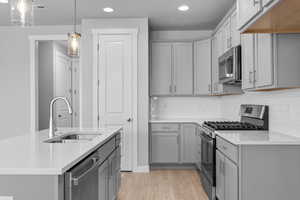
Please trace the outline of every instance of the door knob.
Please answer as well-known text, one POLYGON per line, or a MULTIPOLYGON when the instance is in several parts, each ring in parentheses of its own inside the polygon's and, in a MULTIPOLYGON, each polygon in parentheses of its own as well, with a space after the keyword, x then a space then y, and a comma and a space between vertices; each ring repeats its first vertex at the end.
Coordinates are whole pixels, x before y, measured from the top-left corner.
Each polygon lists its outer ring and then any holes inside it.
POLYGON ((134 120, 132 118, 128 118, 127 121, 128 122, 130 122, 134 120))

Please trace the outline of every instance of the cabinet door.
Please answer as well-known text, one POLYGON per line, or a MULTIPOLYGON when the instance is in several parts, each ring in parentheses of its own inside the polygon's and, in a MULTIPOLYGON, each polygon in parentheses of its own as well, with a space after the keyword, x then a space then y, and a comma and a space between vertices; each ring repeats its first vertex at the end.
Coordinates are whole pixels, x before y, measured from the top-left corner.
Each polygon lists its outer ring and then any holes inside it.
POLYGON ((232 19, 228 18, 224 25, 224 34, 225 34, 224 38, 225 52, 230 49, 232 45, 231 44, 231 20, 232 19))
POLYGON ((273 38, 271 34, 257 34, 256 37, 256 55, 255 76, 255 86, 259 88, 259 87, 263 87, 273 85, 274 75, 273 69, 274 71, 273 58, 273 46, 272 42, 273 42, 272 38, 273 38))
POLYGON ((193 93, 193 44, 191 43, 174 43, 173 46, 173 85, 174 85, 173 89, 173 93, 176 95, 192 95, 193 93))
POLYGON ((197 144, 196 129, 195 125, 191 124, 184 124, 182 125, 181 134, 182 141, 181 156, 181 162, 184 163, 196 163, 197 161, 197 144))
POLYGON ((261 0, 237 0, 238 21, 238 28, 240 29, 245 25, 254 17, 261 11, 261 0))
POLYGON ((255 49, 254 48, 254 35, 252 34, 243 34, 241 35, 242 55, 242 88, 245 89, 250 89, 254 87, 254 64, 255 66, 254 58, 255 60, 254 53, 255 49))
MULTIPOLYGON (((217 149, 216 154, 216 195, 218 198, 218 200, 225 200, 225 178, 224 173, 225 175, 224 168, 224 162, 225 158, 217 149)), ((229 200, 231 200, 230 198, 229 200)))
POLYGON ((218 45, 217 41, 218 39, 215 35, 212 40, 212 57, 211 70, 212 76, 211 74, 212 80, 212 92, 213 94, 217 94, 218 92, 219 77, 218 72, 218 66, 219 68, 218 61, 218 45))
POLYGON ((197 141, 196 144, 196 165, 199 170, 201 170, 201 134, 200 127, 197 127, 196 130, 196 138, 197 136, 196 141, 197 141))
POLYGON ((170 43, 160 43, 154 42, 153 44, 152 42, 151 55, 151 95, 170 95, 172 91, 172 44, 170 43))
POLYGON ((179 161, 179 137, 178 133, 162 133, 154 132, 156 133, 152 133, 151 140, 151 159, 152 163, 178 163, 179 161))
POLYGON ((197 95, 206 95, 211 94, 211 45, 211 41, 210 39, 208 40, 204 40, 195 42, 194 49, 194 77, 195 81, 194 88, 194 93, 197 95))
POLYGON ((231 46, 234 47, 240 45, 241 41, 240 40, 240 33, 237 27, 237 12, 234 12, 231 16, 231 46))
POLYGON ((108 200, 108 181, 109 175, 108 168, 109 164, 107 159, 101 166, 98 171, 99 173, 99 200, 108 200))
POLYGON ((223 42, 222 33, 222 29, 220 29, 217 33, 216 35, 217 39, 217 54, 218 58, 223 55, 223 42))
POLYGON ((108 160, 109 160, 109 171, 108 188, 108 200, 115 200, 116 198, 116 181, 115 176, 116 176, 115 172, 116 164, 116 157, 117 155, 115 150, 111 155, 108 160))
POLYGON ((221 51, 221 55, 219 56, 221 56, 226 52, 227 48, 227 40, 226 36, 227 38, 226 32, 226 28, 224 24, 221 28, 221 42, 222 44, 221 49, 222 47, 221 51))
POLYGON ((225 200, 238 200, 238 169, 236 165, 230 160, 225 157, 224 164, 225 162, 225 200))

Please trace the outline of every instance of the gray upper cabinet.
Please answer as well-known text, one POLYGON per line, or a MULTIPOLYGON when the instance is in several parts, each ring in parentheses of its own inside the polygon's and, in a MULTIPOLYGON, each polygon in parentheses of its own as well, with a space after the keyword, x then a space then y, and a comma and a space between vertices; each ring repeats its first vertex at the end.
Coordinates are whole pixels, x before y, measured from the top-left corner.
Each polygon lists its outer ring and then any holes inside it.
POLYGON ((238 21, 238 28, 241 29, 252 19, 260 12, 262 8, 261 5, 261 0, 237 0, 238 21))
POLYGON ((211 61, 211 39, 207 39, 207 40, 198 41, 194 43, 194 81, 195 79, 194 88, 194 94, 197 95, 210 95, 211 93, 212 88, 211 81, 211 67, 212 69, 211 61))
POLYGON ((241 44, 240 33, 240 32, 237 27, 237 13, 235 10, 230 17, 231 25, 231 37, 230 41, 231 47, 233 47, 237 46, 241 44))
POLYGON ((246 34, 242 36, 242 68, 243 75, 242 88, 245 90, 267 90, 287 88, 293 88, 300 87, 300 67, 299 69, 300 58, 296 52, 300 52, 300 34, 246 34))
POLYGON ((153 44, 152 42, 151 55, 151 94, 154 95, 167 95, 171 94, 172 86, 172 44, 170 43, 158 43, 154 42, 153 44))
POLYGON ((173 46, 173 94, 176 95, 192 95, 193 93, 193 43, 191 42, 187 42, 185 43, 174 43, 173 46))
POLYGON ((256 35, 256 58, 257 56, 256 63, 254 72, 255 82, 255 86, 259 88, 273 85, 274 78, 273 76, 274 72, 273 57, 273 36, 270 34, 260 34, 256 35))
POLYGON ((196 163, 197 161, 197 143, 196 126, 192 124, 184 124, 183 123, 181 132, 182 144, 182 149, 181 162, 184 163, 196 163))
POLYGON ((183 96, 193 95, 193 43, 191 42, 170 43, 160 42, 153 42, 151 50, 151 96, 172 96, 174 95, 183 96))
POLYGON ((253 77, 254 71, 254 51, 255 53, 254 46, 254 35, 252 34, 244 34, 241 36, 242 54, 242 89, 249 89, 254 88, 254 75, 253 77))

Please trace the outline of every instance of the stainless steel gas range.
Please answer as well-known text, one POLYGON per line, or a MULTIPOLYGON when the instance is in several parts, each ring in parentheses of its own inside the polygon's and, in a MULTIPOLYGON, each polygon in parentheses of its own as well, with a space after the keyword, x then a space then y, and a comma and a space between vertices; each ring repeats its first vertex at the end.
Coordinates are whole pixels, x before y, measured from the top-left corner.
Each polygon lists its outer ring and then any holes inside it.
POLYGON ((236 130, 260 130, 264 131, 269 129, 269 110, 268 106, 262 105, 248 105, 244 104, 240 106, 240 114, 241 118, 240 121, 208 121, 204 122, 202 126, 200 131, 201 141, 201 169, 200 174, 203 186, 210 200, 215 200, 216 174, 216 132, 219 130, 225 131, 236 130))

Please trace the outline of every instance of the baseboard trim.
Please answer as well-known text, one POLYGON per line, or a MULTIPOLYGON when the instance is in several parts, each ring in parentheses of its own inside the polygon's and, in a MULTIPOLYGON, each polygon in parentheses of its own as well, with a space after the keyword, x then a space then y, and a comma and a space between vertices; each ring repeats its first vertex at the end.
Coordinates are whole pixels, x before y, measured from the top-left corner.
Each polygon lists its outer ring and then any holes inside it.
POLYGON ((162 164, 162 163, 159 164, 155 163, 157 164, 152 164, 150 165, 150 169, 153 170, 165 169, 174 170, 179 169, 177 170, 189 169, 193 169, 193 170, 197 169, 197 166, 194 164, 176 164, 178 163, 170 164, 165 164, 167 163, 162 164))
POLYGON ((142 166, 137 166, 137 168, 133 170, 133 172, 138 173, 149 173, 150 172, 150 168, 149 165, 146 165, 142 166))

